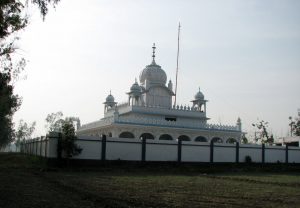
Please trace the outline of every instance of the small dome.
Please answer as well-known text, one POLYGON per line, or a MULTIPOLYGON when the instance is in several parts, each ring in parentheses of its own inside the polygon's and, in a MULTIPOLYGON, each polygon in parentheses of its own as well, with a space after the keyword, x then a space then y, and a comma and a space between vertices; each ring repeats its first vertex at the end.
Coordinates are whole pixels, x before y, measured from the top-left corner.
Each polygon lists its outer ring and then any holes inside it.
POLYGON ((200 91, 200 87, 198 92, 197 92, 195 96, 195 100, 204 100, 204 96, 202 92, 200 91))
POLYGON ((167 76, 165 72, 161 67, 162 66, 157 65, 154 60, 153 61, 150 65, 146 66, 146 67, 140 74, 140 81, 141 83, 145 83, 145 80, 150 81, 150 83, 158 84, 162 84, 165 85, 167 80, 167 76))
POLYGON ((114 102, 114 98, 110 93, 106 98, 106 102, 109 103, 113 103, 114 102))
POLYGON ((138 85, 137 81, 135 81, 135 83, 131 86, 130 91, 130 92, 133 96, 137 97, 141 95, 142 90, 141 86, 138 85))
POLYGON ((141 88, 137 82, 136 80, 135 83, 131 86, 130 91, 131 92, 141 92, 141 88))

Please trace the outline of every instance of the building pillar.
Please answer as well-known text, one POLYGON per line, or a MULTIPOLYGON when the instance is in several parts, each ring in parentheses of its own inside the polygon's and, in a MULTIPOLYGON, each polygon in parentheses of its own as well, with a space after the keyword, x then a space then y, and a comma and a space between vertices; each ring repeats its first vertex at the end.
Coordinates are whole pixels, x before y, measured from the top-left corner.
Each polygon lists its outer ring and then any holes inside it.
POLYGON ((236 163, 239 163, 239 142, 236 142, 236 163))
POLYGON ((285 153, 285 163, 288 163, 289 162, 288 155, 289 157, 288 153, 289 147, 288 149, 288 144, 286 144, 285 153))
POLYGON ((101 160, 104 161, 106 160, 106 135, 104 135, 106 134, 102 135, 101 146, 101 160))
POLYGON ((265 144, 262 144, 262 163, 265 163, 265 144))
POLYGON ((181 162, 182 152, 182 140, 180 139, 178 139, 178 150, 177 154, 178 154, 177 158, 177 162, 181 162))
POLYGON ((213 162, 214 157, 213 159, 214 156, 214 144, 212 140, 210 142, 210 163, 214 163, 213 162))
POLYGON ((141 161, 144 162, 146 161, 146 138, 142 138, 144 137, 140 138, 142 139, 142 147, 141 151, 142 149, 141 154, 141 161))

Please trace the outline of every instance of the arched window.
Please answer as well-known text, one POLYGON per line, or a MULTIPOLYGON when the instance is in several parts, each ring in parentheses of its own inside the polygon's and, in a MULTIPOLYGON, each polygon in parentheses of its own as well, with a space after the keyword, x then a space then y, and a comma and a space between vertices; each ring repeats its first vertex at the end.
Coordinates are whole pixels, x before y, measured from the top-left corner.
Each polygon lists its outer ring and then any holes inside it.
POLYGON ((238 141, 236 139, 232 138, 228 138, 226 141, 226 143, 234 144, 238 141))
POLYGON ((223 143, 223 140, 222 139, 218 137, 214 137, 211 141, 214 143, 223 143))
POLYGON ((178 137, 178 140, 185 141, 191 141, 189 137, 185 135, 182 135, 178 137))
POLYGON ((129 132, 122 132, 119 136, 119 138, 135 138, 133 133, 129 132))
POLYGON ((148 133, 144 133, 139 137, 145 139, 149 139, 154 140, 154 136, 152 134, 148 133))
POLYGON ((207 142, 207 141, 206 137, 202 136, 199 136, 195 138, 195 141, 198 142, 207 142))
POLYGON ((160 136, 159 139, 160 140, 173 140, 172 136, 171 136, 168 134, 164 134, 160 136))

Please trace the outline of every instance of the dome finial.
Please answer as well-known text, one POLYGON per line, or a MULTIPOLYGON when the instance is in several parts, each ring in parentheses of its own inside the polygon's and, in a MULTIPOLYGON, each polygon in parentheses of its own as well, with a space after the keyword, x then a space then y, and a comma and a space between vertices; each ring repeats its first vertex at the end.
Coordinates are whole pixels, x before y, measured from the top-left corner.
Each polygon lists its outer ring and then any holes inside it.
POLYGON ((155 48, 155 43, 153 43, 153 48, 152 46, 153 52, 153 56, 152 54, 153 62, 155 62, 155 52, 156 46, 155 48))

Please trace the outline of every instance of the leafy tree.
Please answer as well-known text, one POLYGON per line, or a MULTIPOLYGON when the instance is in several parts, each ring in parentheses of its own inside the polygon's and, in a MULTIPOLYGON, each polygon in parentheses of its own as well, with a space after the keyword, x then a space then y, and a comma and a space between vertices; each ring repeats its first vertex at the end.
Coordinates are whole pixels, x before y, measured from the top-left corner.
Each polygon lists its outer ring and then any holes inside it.
POLYGON ((267 122, 263 120, 259 121, 257 122, 259 123, 253 124, 251 125, 255 127, 258 129, 258 138, 256 135, 255 140, 255 142, 259 141, 263 144, 272 144, 274 143, 274 139, 273 135, 271 135, 269 134, 267 129, 268 127, 268 122, 267 122))
POLYGON ((14 83, 17 79, 19 73, 24 69, 26 62, 24 58, 17 59, 15 54, 17 50, 15 43, 19 39, 18 32, 25 28, 28 24, 28 16, 26 13, 26 7, 33 5, 37 5, 40 10, 42 16, 44 19, 48 11, 49 4, 53 5, 53 6, 57 4, 59 0, 33 0, 29 1, 11 0, 1 0, 0 3, 0 148, 8 144, 14 140, 14 132, 12 118, 13 115, 18 109, 21 104, 21 98, 17 95, 14 94, 14 83))
POLYGON ((248 144, 248 140, 244 134, 241 140, 242 144, 248 144))
POLYGON ((16 141, 15 143, 17 148, 19 148, 20 145, 22 140, 30 139, 35 129, 36 123, 37 122, 34 122, 30 124, 28 124, 22 120, 20 120, 19 123, 15 136, 16 137, 16 141))
POLYGON ((72 157, 72 156, 80 154, 82 150, 79 146, 75 144, 75 139, 77 138, 75 134, 75 128, 73 123, 69 120, 65 120, 63 123, 62 128, 62 133, 61 148, 61 152, 63 152, 65 157, 68 158, 72 157))
POLYGON ((60 110, 59 112, 53 113, 47 115, 46 119, 45 119, 47 124, 45 126, 48 132, 57 131, 57 132, 61 132, 62 127, 64 120, 61 118, 63 118, 63 114, 60 110))
POLYGON ((47 115, 46 120, 47 123, 45 127, 46 127, 48 132, 52 132, 53 131, 61 133, 62 137, 62 138, 59 142, 57 148, 57 150, 59 157, 64 156, 65 158, 69 158, 73 156, 73 155, 77 155, 80 154, 82 149, 77 145, 74 143, 76 138, 74 123, 76 122, 78 127, 79 124, 80 126, 80 122, 79 118, 75 117, 67 117, 63 120, 63 114, 60 110, 59 112, 53 113, 47 115))
POLYGON ((68 122, 73 124, 73 126, 76 122, 77 128, 80 126, 80 119, 77 117, 65 117, 65 119, 63 119, 63 114, 60 110, 59 112, 48 114, 46 118, 46 123, 45 127, 49 133, 50 132, 53 131, 60 132, 62 131, 62 127, 64 123, 64 122, 68 122))
POLYGON ((300 136, 300 117, 298 117, 294 119, 290 116, 289 118, 290 122, 289 124, 291 131, 291 136, 295 135, 296 136, 300 136))
POLYGON ((20 98, 18 96, 13 94, 13 86, 10 84, 11 78, 8 73, 1 73, 0 71, 0 148, 5 146, 11 142, 12 142, 14 138, 14 134, 12 118, 13 114, 17 111, 21 102, 20 98))

